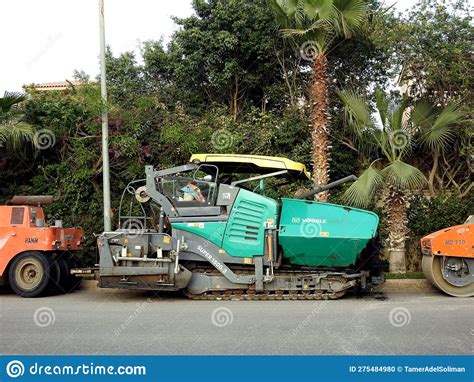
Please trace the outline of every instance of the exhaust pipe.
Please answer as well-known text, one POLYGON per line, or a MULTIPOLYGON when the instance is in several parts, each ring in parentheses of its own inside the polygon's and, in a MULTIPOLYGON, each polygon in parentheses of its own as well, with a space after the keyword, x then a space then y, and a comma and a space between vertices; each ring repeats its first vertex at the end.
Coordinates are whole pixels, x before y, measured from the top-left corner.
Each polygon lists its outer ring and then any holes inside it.
POLYGON ((356 175, 352 175, 345 177, 330 183, 322 186, 318 186, 312 190, 300 196, 299 199, 307 199, 312 196, 314 195, 328 190, 339 186, 343 184, 348 182, 355 181, 358 179, 356 175))
POLYGON ((52 204, 54 201, 54 196, 14 196, 11 200, 7 202, 7 204, 12 205, 31 205, 36 206, 52 204))

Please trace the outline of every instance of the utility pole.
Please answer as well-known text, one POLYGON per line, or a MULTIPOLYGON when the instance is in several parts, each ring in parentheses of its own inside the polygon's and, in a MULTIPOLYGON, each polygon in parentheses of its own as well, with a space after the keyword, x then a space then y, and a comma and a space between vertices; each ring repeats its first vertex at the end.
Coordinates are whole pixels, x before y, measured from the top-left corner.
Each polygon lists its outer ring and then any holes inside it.
POLYGON ((110 183, 109 153, 108 146, 108 121, 107 98, 106 77, 105 54, 105 36, 104 13, 104 0, 99 0, 99 11, 100 33, 100 51, 101 73, 101 87, 102 109, 102 142, 103 172, 103 185, 104 231, 111 231, 111 206, 110 183))

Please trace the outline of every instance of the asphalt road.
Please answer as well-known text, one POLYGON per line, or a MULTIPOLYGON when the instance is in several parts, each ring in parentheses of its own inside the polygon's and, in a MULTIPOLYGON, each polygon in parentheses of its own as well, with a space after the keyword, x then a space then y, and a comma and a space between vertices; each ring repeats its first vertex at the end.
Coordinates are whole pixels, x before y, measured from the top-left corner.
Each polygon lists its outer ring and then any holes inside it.
POLYGON ((34 299, 24 299, 16 296, 9 291, 0 291, 0 354, 7 354, 400 354, 474 354, 474 299, 460 299, 448 297, 434 291, 388 292, 384 300, 373 297, 359 297, 351 296, 335 301, 192 301, 175 294, 158 296, 150 293, 92 289, 78 291, 71 294, 34 299))

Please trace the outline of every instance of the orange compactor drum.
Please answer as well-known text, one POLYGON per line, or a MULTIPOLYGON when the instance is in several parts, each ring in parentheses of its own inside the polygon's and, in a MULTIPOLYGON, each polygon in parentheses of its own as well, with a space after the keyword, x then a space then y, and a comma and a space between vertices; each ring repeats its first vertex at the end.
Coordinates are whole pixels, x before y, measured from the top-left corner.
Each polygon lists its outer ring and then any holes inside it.
POLYGON ((474 216, 470 216, 464 224, 447 228, 430 234, 421 239, 421 247, 423 256, 422 263, 422 267, 425 277, 435 286, 447 294, 456 297, 470 297, 474 296, 474 216))

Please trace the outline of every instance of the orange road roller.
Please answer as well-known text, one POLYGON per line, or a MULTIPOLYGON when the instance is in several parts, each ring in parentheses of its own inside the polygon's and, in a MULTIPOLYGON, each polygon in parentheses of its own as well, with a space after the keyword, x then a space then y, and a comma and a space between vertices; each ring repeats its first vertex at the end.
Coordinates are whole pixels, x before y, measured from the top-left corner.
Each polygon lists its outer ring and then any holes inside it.
POLYGON ((422 267, 425 277, 435 286, 447 294, 456 297, 470 297, 474 296, 474 216, 470 216, 464 224, 450 227, 430 234, 421 239, 422 261, 422 267))
POLYGON ((14 292, 23 297, 34 297, 46 294, 66 293, 78 286, 80 279, 71 274, 71 269, 79 267, 80 263, 77 254, 82 249, 84 238, 84 231, 80 228, 63 228, 61 220, 56 220, 53 226, 46 226, 44 212, 41 206, 53 202, 53 196, 16 196, 4 206, 0 206, 0 285, 10 285, 14 292))

